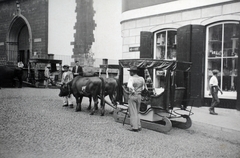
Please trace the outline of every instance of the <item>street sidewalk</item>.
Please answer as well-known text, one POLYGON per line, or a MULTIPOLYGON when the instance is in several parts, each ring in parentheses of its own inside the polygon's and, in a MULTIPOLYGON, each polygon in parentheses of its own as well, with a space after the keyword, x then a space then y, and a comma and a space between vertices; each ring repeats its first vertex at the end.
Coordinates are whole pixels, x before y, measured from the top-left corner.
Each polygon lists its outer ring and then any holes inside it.
POLYGON ((209 114, 209 107, 193 107, 192 109, 193 115, 190 115, 194 125, 194 122, 208 124, 221 130, 230 131, 235 131, 240 132, 240 111, 239 111, 235 109, 217 108, 215 108, 215 112, 219 114, 217 115, 213 115, 209 114))

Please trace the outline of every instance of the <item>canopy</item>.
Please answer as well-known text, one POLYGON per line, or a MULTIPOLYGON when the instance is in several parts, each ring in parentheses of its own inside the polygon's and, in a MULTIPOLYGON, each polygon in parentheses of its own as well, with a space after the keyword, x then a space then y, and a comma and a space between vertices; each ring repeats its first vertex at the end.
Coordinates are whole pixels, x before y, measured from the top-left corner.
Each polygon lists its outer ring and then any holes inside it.
POLYGON ((187 62, 171 60, 166 60, 148 59, 122 59, 124 60, 119 60, 119 65, 124 68, 128 68, 132 66, 137 66, 139 68, 152 68, 166 70, 172 70, 185 71, 189 71, 191 67, 192 63, 191 62, 187 62))

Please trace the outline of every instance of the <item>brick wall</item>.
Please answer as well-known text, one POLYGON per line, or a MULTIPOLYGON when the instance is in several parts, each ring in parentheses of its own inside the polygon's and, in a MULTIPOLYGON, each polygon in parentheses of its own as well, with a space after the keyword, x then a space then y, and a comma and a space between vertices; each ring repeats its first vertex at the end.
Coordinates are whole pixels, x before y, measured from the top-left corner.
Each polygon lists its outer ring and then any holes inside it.
MULTIPOLYGON (((48 0, 19 0, 20 4, 21 12, 22 16, 24 16, 28 22, 31 28, 32 34, 32 52, 36 51, 40 54, 47 54, 48 49, 48 0), (34 39, 41 39, 41 41, 39 42, 34 42, 34 39)), ((3 65, 6 60, 6 43, 8 30, 11 23, 13 19, 16 15, 16 10, 17 10, 15 1, 10 0, 12 1, 6 1, 0 2, 0 55, 0 64, 3 65)))

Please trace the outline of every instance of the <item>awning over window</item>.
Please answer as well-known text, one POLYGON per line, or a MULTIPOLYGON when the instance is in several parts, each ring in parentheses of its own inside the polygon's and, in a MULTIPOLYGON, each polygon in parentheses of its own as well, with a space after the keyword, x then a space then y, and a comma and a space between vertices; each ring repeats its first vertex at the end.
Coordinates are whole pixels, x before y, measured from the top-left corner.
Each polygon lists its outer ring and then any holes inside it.
POLYGON ((171 60, 165 60, 147 59, 122 59, 124 60, 119 60, 119 65, 124 68, 128 68, 132 66, 137 66, 139 68, 145 68, 150 69, 152 68, 164 70, 168 70, 185 71, 189 71, 191 67, 192 63, 190 62, 186 62, 171 60))

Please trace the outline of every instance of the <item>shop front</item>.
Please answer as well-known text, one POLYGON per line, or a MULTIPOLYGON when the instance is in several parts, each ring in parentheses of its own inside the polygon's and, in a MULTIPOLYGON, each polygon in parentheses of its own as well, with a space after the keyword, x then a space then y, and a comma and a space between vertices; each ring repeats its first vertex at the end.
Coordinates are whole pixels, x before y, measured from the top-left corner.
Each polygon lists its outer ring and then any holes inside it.
MULTIPOLYGON (((201 7, 193 8, 171 13, 164 13, 140 19, 136 19, 122 22, 123 28, 123 38, 126 43, 123 42, 123 59, 125 55, 128 59, 130 55, 135 58, 138 54, 133 55, 125 51, 127 46, 135 47, 139 44, 140 47, 139 56, 141 58, 164 59, 182 61, 189 61, 193 63, 191 70, 189 95, 196 98, 195 102, 195 106, 209 106, 211 102, 211 97, 209 94, 209 80, 212 75, 212 70, 216 69, 220 72, 218 76, 219 86, 223 91, 223 95, 219 94, 219 96, 221 103, 219 106, 225 108, 240 109, 240 97, 237 93, 240 89, 238 75, 240 70, 240 66, 238 61, 240 41, 240 16, 238 13, 240 10, 240 2, 227 2, 226 3, 212 4, 212 6, 207 6, 203 4, 201 7), (135 38, 135 43, 132 41, 134 33, 138 29, 139 31, 139 43, 138 42, 137 32, 135 38), (213 16, 212 10, 216 11, 213 16), (140 31, 139 27, 143 28, 140 31), (127 42, 128 37, 130 42, 127 42)), ((163 71, 155 70, 150 73, 153 80, 154 87, 160 88, 164 86, 164 76, 167 74, 163 71)), ((167 4, 155 6, 160 8, 167 4)), ((183 74, 177 74, 180 78, 183 74)), ((182 84, 177 82, 178 86, 182 84)), ((175 4, 179 2, 171 2, 175 4)))

